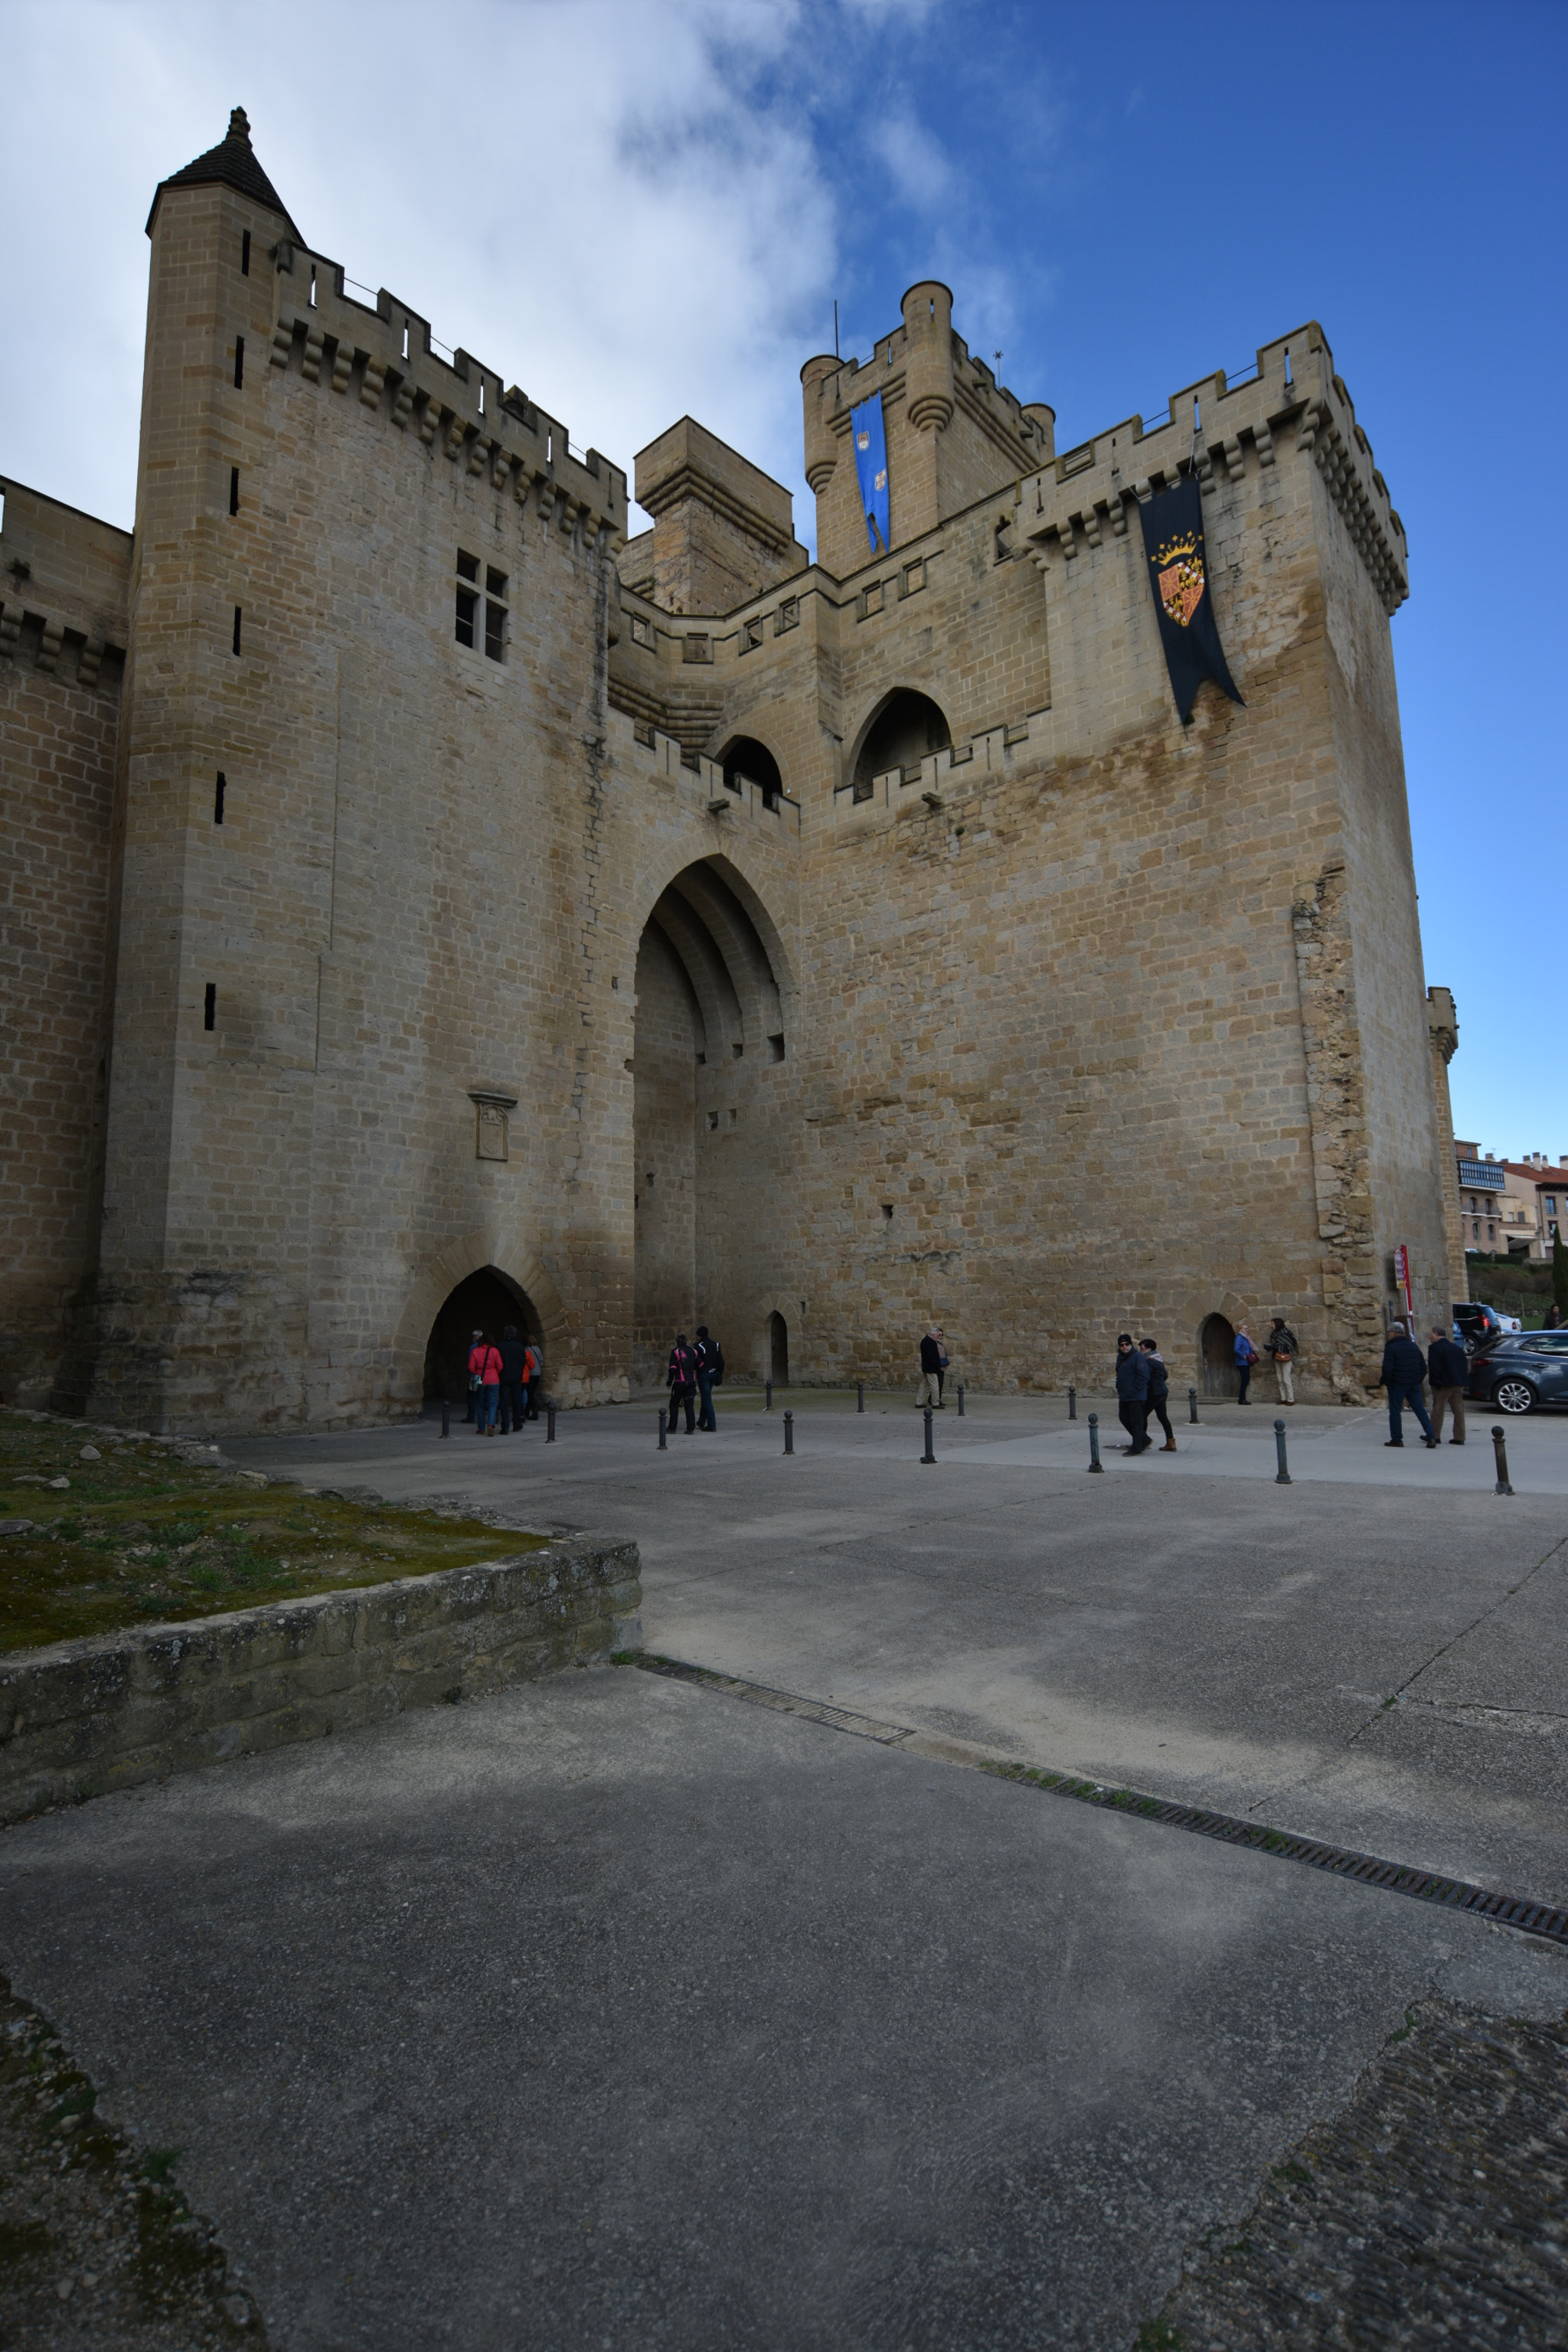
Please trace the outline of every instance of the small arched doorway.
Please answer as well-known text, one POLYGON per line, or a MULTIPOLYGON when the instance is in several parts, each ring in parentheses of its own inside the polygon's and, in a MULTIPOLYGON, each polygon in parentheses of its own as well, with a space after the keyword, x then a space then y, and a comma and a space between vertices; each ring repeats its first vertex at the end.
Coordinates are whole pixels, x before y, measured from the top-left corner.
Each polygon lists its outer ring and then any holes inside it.
POLYGON ((1200 1374, 1203 1397, 1212 1400, 1235 1400, 1239 1391, 1234 1359, 1234 1328, 1228 1318, 1215 1311, 1205 1318, 1200 1329, 1200 1374))
POLYGON ((910 688, 895 689, 874 712, 862 735, 853 763, 852 781, 858 792, 868 792, 874 778, 895 769, 909 770, 934 752, 951 748, 951 731, 944 712, 930 697, 910 688))
POLYGON ((775 1386, 789 1385, 787 1324, 783 1315, 775 1309, 769 1318, 769 1377, 775 1386))
POLYGON ((544 1357, 542 1323, 526 1292, 493 1266, 485 1266, 468 1276, 452 1290, 438 1311, 429 1335, 426 1352, 423 1395, 426 1402, 466 1407, 468 1395, 468 1359, 476 1328, 498 1343, 507 1325, 515 1326, 521 1337, 531 1342, 544 1357))

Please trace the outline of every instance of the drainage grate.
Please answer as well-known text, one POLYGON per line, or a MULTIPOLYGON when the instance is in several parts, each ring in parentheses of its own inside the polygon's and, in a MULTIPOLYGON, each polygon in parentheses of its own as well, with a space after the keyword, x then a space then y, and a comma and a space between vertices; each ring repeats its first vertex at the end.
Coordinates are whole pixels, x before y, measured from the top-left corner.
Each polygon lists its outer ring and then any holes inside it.
POLYGON ((1472 1884, 1394 1864, 1383 1858, 1286 1832, 1236 1817, 1044 1769, 987 1759, 978 1768, 996 1778, 1020 1782, 1107 1809, 1156 1822, 1457 1910, 1485 1917, 1568 1947, 1568 1911, 1499 1894, 1472 1884))
MULTIPOLYGON (((1502 1895, 1464 1881, 1405 1866, 1370 1854, 1297 1835, 1234 1816, 1037 1767, 976 1756, 975 1768, 994 1777, 1258 1852, 1512 1927, 1568 1948, 1568 1910, 1502 1895)), ((652 1654, 627 1654, 626 1662, 664 1677, 690 1683, 887 1745, 921 1747, 922 1736, 912 1729, 652 1654)))

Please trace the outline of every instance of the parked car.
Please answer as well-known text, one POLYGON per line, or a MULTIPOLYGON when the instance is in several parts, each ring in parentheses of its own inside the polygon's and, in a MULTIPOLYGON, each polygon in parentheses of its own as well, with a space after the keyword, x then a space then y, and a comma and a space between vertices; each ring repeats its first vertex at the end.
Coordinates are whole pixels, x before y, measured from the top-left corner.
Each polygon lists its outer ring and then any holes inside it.
POLYGON ((1568 1408, 1568 1329, 1502 1334, 1479 1349, 1471 1360, 1468 1394, 1472 1401, 1491 1404, 1507 1414, 1522 1415, 1539 1407, 1568 1408))
POLYGON ((1471 1354, 1483 1343, 1501 1336, 1504 1328, 1503 1321, 1496 1310, 1487 1305, 1468 1301, 1453 1303, 1454 1339, 1471 1354))

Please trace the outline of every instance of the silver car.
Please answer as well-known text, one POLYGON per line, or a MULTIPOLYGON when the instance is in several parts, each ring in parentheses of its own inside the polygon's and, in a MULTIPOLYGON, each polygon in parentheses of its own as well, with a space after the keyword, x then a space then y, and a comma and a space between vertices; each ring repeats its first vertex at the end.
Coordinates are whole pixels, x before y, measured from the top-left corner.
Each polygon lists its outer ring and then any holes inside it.
POLYGON ((1568 1328, 1505 1334, 1481 1349, 1471 1361, 1468 1395, 1472 1401, 1492 1404, 1506 1413, 1522 1415, 1537 1408, 1568 1407, 1568 1328))

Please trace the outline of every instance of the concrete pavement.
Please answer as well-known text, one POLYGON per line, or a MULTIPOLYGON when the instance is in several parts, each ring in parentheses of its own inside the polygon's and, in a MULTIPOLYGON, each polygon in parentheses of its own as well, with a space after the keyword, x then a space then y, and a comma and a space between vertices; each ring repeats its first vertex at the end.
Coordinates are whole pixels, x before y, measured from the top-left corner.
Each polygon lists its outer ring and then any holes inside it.
POLYGON ((236 1444, 237 1459, 319 1483, 363 1482, 395 1498, 459 1496, 510 1515, 515 1524, 635 1534, 642 1547, 645 1638, 656 1649, 750 1679, 979 1743, 994 1751, 1207 1804, 1554 1903, 1568 1901, 1568 1417, 1532 1417, 1508 1431, 1516 1490, 1511 1500, 1492 1494, 1490 1445, 1388 1454, 1382 1412, 1300 1407, 1288 1418, 1295 1485, 1274 1484, 1273 1412, 1204 1406, 1201 1427, 1177 1424, 1182 1453, 1132 1461, 1107 1446, 1105 1476, 1086 1475, 1087 1428, 1066 1421, 1065 1400, 977 1400, 940 1418, 935 1468, 920 1464, 921 1419, 906 1402, 781 1391, 771 1417, 758 1397, 730 1398, 718 1435, 672 1439, 661 1455, 648 1405, 559 1416, 559 1443, 545 1446, 542 1428, 488 1441, 434 1424, 236 1444), (797 1452, 785 1459, 780 1423, 787 1393, 797 1452), (1299 1475, 1314 1459, 1342 1475, 1299 1475))
POLYGON ((605 1669, 176 1780, 20 1826, 0 1839, 0 1947, 19 1990, 47 2009, 114 2113, 151 2145, 184 2149, 177 2176, 264 2309, 274 2352, 410 2352, 431 2344, 686 2352, 1123 2346, 1174 2284, 1184 2251, 1245 2215, 1261 2180, 1309 2126, 1342 2108, 1362 2068, 1427 1990, 1514 2015, 1554 2015, 1568 2000, 1568 1955, 1369 1889, 1074 1805, 625 1669, 605 1669))

